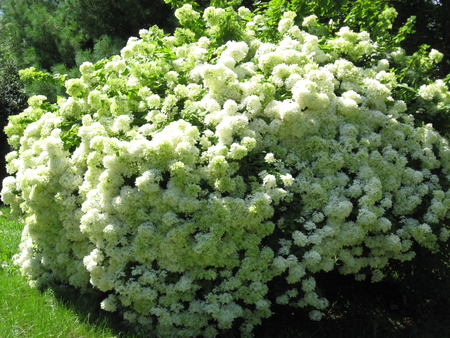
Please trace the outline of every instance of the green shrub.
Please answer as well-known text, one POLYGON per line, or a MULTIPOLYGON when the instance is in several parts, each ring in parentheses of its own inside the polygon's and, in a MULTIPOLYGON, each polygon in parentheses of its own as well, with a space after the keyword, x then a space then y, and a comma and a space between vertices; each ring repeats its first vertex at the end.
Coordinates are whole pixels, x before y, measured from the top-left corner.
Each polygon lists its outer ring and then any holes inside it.
MULTIPOLYGON (((8 116, 15 115, 23 111, 26 106, 26 97, 22 90, 22 86, 19 80, 18 70, 16 66, 8 56, 6 51, 2 51, 3 55, 0 55, 0 129, 3 130, 8 123, 8 116)), ((0 179, 2 180, 8 175, 5 168, 6 166, 5 156, 11 151, 11 147, 8 144, 6 134, 2 132, 0 135, 0 179)))
MULTIPOLYGON (((354 275, 357 280, 381 281, 393 263, 413 260, 417 245, 435 254, 448 238, 450 148, 447 140, 427 124, 417 127, 413 116, 407 113, 407 102, 393 98, 399 88, 396 74, 390 71, 390 61, 407 63, 408 57, 398 52, 382 54, 366 32, 354 32, 344 27, 328 38, 305 32, 293 24, 295 13, 286 12, 278 25, 278 32, 267 42, 266 19, 241 7, 238 11, 209 7, 200 15, 187 4, 175 12, 184 27, 167 37, 157 27, 140 31, 140 38, 131 38, 121 54, 95 64, 85 63, 79 68, 83 77, 65 81, 68 98, 60 98, 55 106, 46 102, 43 96, 32 97, 25 112, 11 118, 6 131, 15 150, 8 155, 10 177, 5 179, 1 197, 25 222, 21 252, 15 260, 34 285, 56 280, 82 288, 92 285, 106 294, 101 306, 108 311, 122 310, 126 319, 156 332, 158 337, 215 337, 219 331, 239 327, 243 336, 250 336, 254 326, 271 315, 272 303, 308 309, 312 320, 319 320, 329 304, 317 286, 315 275, 331 272, 354 275)), ((449 104, 450 94, 445 84, 424 79, 417 94, 436 105, 449 104)), ((303 23, 310 32, 320 32, 314 16, 306 18, 303 23)))

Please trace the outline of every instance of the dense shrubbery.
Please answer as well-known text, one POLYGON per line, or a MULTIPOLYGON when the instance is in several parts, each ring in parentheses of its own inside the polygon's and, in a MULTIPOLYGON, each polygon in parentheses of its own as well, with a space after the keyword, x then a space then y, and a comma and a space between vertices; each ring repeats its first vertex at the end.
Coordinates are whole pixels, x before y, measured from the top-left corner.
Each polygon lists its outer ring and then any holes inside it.
MULTIPOLYGON (((0 128, 3 130, 8 123, 8 116, 19 114, 26 106, 27 97, 22 91, 19 77, 17 73, 18 69, 4 49, 2 55, 0 55, 0 128)), ((6 134, 2 132, 0 135, 0 179, 2 180, 7 176, 5 156, 12 150, 8 143, 6 134)))
MULTIPOLYGON (((293 24, 295 13, 286 11, 275 34, 267 35, 267 19, 242 8, 234 10, 209 7, 200 15, 187 4, 175 12, 183 27, 169 37, 156 27, 140 31, 141 38, 131 38, 119 55, 95 64, 85 62, 80 68, 83 77, 66 81, 67 97, 52 105, 42 96, 32 97, 25 112, 11 118, 6 131, 15 150, 8 155, 10 177, 5 179, 1 197, 25 223, 21 253, 15 260, 34 285, 55 279, 84 289, 91 284, 106 294, 101 306, 108 311, 123 310, 125 319, 156 331, 159 337, 215 337, 219 331, 239 326, 243 335, 250 335, 253 327, 271 315, 272 303, 309 309, 312 320, 319 320, 328 303, 317 286, 315 276, 319 273, 334 271, 377 282, 384 277, 390 262, 413 260, 416 246, 438 253, 448 237, 450 147, 447 140, 427 123, 417 126, 415 117, 408 113, 408 103, 400 99, 409 83, 398 85, 399 74, 389 71, 393 64, 405 68, 412 59, 398 49, 380 49, 365 32, 356 33, 345 27, 335 32, 324 30, 313 15, 303 20, 304 31, 293 24)), ((414 99, 438 113, 450 103, 450 94, 444 82, 424 79, 414 83, 414 99)), ((431 69, 442 56, 435 51, 420 55, 420 61, 431 69)))

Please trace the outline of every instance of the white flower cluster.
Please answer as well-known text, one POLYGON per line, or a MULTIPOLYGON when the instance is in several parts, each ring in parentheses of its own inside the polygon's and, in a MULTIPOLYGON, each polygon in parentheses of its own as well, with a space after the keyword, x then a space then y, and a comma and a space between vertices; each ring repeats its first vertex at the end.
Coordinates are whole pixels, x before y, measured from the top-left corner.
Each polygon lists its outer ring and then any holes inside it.
MULTIPOLYGON (((159 337, 215 337, 221 329, 229 329, 237 318, 243 318, 242 335, 250 336, 253 327, 271 315, 271 298, 278 303, 310 308, 310 319, 318 320, 329 302, 318 295, 314 273, 336 269, 362 280, 369 272, 373 281, 379 281, 390 260, 409 260, 414 257, 413 242, 435 251, 449 236, 445 223, 449 217, 450 191, 446 190, 450 166, 450 144, 428 125, 416 129, 406 114, 406 104, 390 97, 397 84, 386 60, 366 70, 343 58, 348 55, 355 59, 375 49, 366 32, 355 33, 344 27, 323 51, 318 38, 293 26, 294 13, 286 13, 279 26, 281 40, 270 43, 257 38, 262 19, 241 8, 238 12, 251 19, 243 29, 244 41, 230 41, 217 49, 206 36, 192 43, 182 43, 158 30, 141 31, 141 39, 132 38, 119 56, 95 65, 88 63, 81 65, 82 78, 66 82, 69 99, 60 99, 56 111, 45 111, 42 97, 30 98, 30 107, 12 120, 7 130, 15 151, 7 156, 10 175, 3 183, 2 200, 22 215, 25 226, 20 255, 15 260, 30 280, 39 283, 52 278, 83 288, 90 284, 110 295, 100 304, 107 312, 126 307, 125 318, 155 330, 159 337), (280 275, 285 281, 285 293, 271 295, 270 282, 280 275)), ((221 22, 224 10, 208 8, 203 17, 211 28, 221 22)), ((182 22, 199 14, 187 5, 176 13, 182 22)), ((436 97, 440 84, 421 89, 421 94, 436 97)), ((303 24, 312 26, 314 17, 303 24)))

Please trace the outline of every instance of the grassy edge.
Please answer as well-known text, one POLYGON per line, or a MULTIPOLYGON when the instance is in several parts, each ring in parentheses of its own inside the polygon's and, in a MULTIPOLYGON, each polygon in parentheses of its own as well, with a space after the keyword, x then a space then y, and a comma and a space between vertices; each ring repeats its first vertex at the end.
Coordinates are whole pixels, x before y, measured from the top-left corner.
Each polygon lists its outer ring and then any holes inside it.
POLYGON ((21 337, 31 337, 94 338, 129 337, 133 336, 129 328, 121 325, 117 314, 110 314, 100 309, 98 299, 100 295, 94 291, 81 293, 77 289, 63 285, 54 285, 43 290, 31 288, 24 277, 20 273, 19 269, 13 265, 13 255, 17 253, 23 226, 10 218, 8 207, 0 207, 0 319, 0 337, 4 338, 21 337))

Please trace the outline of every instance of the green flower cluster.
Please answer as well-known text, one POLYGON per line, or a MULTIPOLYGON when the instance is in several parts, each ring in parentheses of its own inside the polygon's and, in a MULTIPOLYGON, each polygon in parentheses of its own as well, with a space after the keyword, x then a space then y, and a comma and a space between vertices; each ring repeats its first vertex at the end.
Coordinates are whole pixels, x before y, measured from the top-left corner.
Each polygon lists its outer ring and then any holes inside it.
MULTIPOLYGON (((406 114, 407 104, 391 97, 397 87, 396 76, 389 71, 389 55, 365 69, 352 63, 376 51, 376 46, 366 32, 356 33, 344 27, 334 37, 324 41, 294 25, 295 14, 287 11, 279 24, 279 40, 268 42, 259 38, 265 19, 242 8, 235 14, 241 25, 240 40, 214 45, 228 11, 210 6, 203 14, 205 33, 200 39, 188 28, 178 29, 173 36, 166 36, 157 28, 140 31, 140 38, 131 38, 121 54, 96 64, 84 63, 80 68, 83 77, 65 81, 69 97, 52 106, 42 96, 32 97, 25 112, 12 118, 6 131, 15 150, 8 155, 10 177, 4 179, 2 197, 25 222, 21 252, 15 260, 32 283, 39 284, 54 279, 82 288, 92 285, 109 295, 100 305, 107 311, 123 310, 125 319, 156 331, 158 337, 213 337, 238 322, 243 336, 251 336, 252 328, 270 315, 273 302, 309 309, 312 320, 319 320, 329 301, 319 295, 314 274, 335 270, 362 279, 382 280, 384 270, 392 260, 404 261, 414 259, 414 242, 436 253, 440 242, 448 240, 450 144, 429 125, 415 128, 413 117, 406 114), (276 277, 278 288, 269 288, 276 277)), ((421 87, 421 95, 432 100, 450 100, 448 89, 440 82, 421 87)), ((203 19, 189 4, 176 11, 181 24, 188 27, 203 19)), ((303 21, 308 29, 316 24, 314 16, 303 21)))

